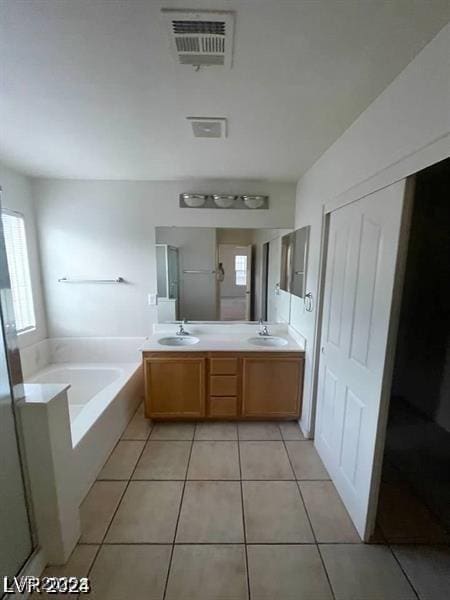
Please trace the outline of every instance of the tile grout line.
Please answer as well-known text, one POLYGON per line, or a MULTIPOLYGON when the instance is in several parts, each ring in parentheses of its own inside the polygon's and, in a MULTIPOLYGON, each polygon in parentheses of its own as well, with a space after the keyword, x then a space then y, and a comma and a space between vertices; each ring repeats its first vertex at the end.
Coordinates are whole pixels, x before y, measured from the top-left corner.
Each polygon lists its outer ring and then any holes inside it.
MULTIPOLYGON (((160 482, 169 481, 184 481, 184 478, 158 479, 150 477, 142 477, 138 478, 134 478, 133 481, 156 481, 160 482)), ((198 482, 215 481, 220 482, 241 481, 237 478, 224 479, 208 478, 200 479, 188 478, 188 481, 198 482)), ((243 481, 260 482, 270 481, 277 482, 295 481, 295 477, 291 479, 282 479, 276 478, 272 479, 258 479, 254 478, 248 479, 243 479, 243 481)), ((303 482, 312 482, 316 483, 323 482, 329 482, 332 480, 326 479, 302 479, 297 481, 303 482)), ((128 479, 120 478, 122 479, 98 479, 95 481, 110 482, 128 481, 128 479)), ((414 542, 408 540, 403 542, 395 540, 390 543, 397 544, 395 543, 403 544, 414 544, 414 542)), ((441 542, 437 543, 433 542, 431 545, 448 545, 448 542, 441 542)), ((425 545, 430 544, 430 542, 415 542, 416 545, 425 545)), ((383 543, 388 543, 387 541, 383 543)))
MULTIPOLYGON (((122 501, 131 481, 132 481, 132 477, 143 454, 152 431, 153 431, 154 425, 152 421, 150 421, 150 428, 146 440, 138 440, 140 441, 144 441, 144 444, 142 450, 139 455, 134 467, 128 479, 115 510, 114 511, 104 535, 101 541, 98 545, 97 551, 88 570, 87 577, 89 577, 97 559, 101 549, 104 544, 105 546, 105 540, 122 501)), ((138 409, 133 416, 130 422, 138 412, 139 408, 138 409)), ((116 444, 115 448, 121 440, 121 437, 116 444)), ((98 480, 96 479, 94 483, 98 480)))
POLYGON ((410 579, 407 574, 392 548, 390 543, 385 544, 389 549, 389 550, 400 569, 415 595, 418 600, 421 598, 418 592, 410 579))
POLYGON ((305 513, 307 517, 311 530, 316 548, 319 555, 322 566, 330 589, 333 600, 336 600, 335 592, 332 586, 330 578, 323 559, 319 546, 317 539, 308 510, 301 491, 301 488, 291 461, 291 460, 283 434, 279 425, 283 443, 291 468, 294 473, 296 485, 299 493, 300 498, 304 507, 305 513))
POLYGON ((320 548, 320 546, 317 542, 316 547, 319 555, 324 571, 325 575, 329 585, 331 593, 333 599, 336 600, 336 597, 334 589, 332 585, 330 577, 326 568, 326 567, 320 548))
POLYGON ((248 600, 251 600, 250 577, 249 570, 248 553, 247 538, 245 518, 245 513, 243 495, 243 488, 242 471, 240 449, 239 429, 237 425, 237 441, 238 457, 240 480, 241 503, 244 540, 245 564, 246 568, 247 588, 248 596, 248 600))
MULTIPOLYGON (((235 542, 237 541, 227 542, 222 541, 218 542, 211 541, 203 542, 197 541, 193 542, 181 541, 179 542, 175 542, 174 546, 198 546, 196 545, 205 546, 216 545, 239 546, 244 546, 246 542, 235 542)), ((316 542, 259 542, 251 542, 247 545, 270 546, 311 546, 316 545, 316 542)), ((104 542, 103 546, 115 546, 119 545, 128 546, 142 545, 163 546, 173 545, 166 542, 104 542)), ((344 545, 351 546, 356 544, 345 542, 347 543, 331 543, 326 545, 344 545)), ((84 546, 93 546, 98 544, 91 543, 89 544, 81 544, 84 546)))
POLYGON ((178 513, 175 528, 173 540, 171 547, 171 551, 168 565, 162 600, 165 600, 167 592, 168 584, 171 570, 176 539, 178 528, 184 497, 186 486, 188 479, 188 472, 190 464, 193 446, 194 444, 197 427, 197 423, 194 423, 194 427, 188 459, 186 467, 185 475, 178 513))
MULTIPOLYGON (((349 546, 386 547, 390 544, 382 543, 378 544, 353 542, 317 542, 313 541, 309 542, 282 542, 268 541, 262 542, 252 541, 247 545, 256 545, 263 546, 267 545, 308 546, 315 545, 338 546, 349 546)), ((146 545, 163 546, 172 545, 171 543, 165 542, 106 542, 101 545, 109 546, 120 545, 130 546, 128 545, 146 545)), ((175 542, 175 546, 182 545, 244 545, 244 542, 202 542, 198 541, 192 542, 183 541, 181 542, 175 542)), ((416 546, 422 546, 436 548, 443 548, 448 549, 448 544, 417 544, 416 546)), ((88 542, 90 543, 80 543, 79 546, 96 546, 100 543, 88 542)), ((414 544, 405 543, 407 544, 398 544, 401 546, 414 546, 414 544)), ((266 483, 272 483, 268 479, 266 483)))

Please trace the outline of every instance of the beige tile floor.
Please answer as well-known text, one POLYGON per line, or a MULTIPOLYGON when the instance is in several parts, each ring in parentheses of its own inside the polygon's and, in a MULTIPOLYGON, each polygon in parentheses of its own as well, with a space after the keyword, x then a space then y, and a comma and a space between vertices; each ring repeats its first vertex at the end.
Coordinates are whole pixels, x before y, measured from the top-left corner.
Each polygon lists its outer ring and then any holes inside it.
POLYGON ((89 575, 92 588, 91 598, 98 600, 407 600, 445 600, 450 588, 450 548, 446 545, 388 545, 378 531, 376 545, 361 544, 360 539, 312 443, 305 441, 296 423, 179 423, 150 425, 139 408, 81 506, 82 537, 67 565, 47 570, 50 575, 89 575))

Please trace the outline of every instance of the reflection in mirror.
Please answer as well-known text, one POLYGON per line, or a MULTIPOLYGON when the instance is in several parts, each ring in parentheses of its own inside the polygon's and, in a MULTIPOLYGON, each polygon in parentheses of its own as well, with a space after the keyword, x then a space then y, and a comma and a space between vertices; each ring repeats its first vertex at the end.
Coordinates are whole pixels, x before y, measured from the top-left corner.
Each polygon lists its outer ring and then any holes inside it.
POLYGON ((305 293, 307 256, 309 237, 309 226, 302 228, 283 236, 281 242, 281 265, 280 286, 282 290, 289 292, 299 297, 303 298, 305 293))
POLYGON ((310 227, 308 226, 297 230, 294 233, 294 251, 291 288, 291 293, 299 297, 304 298, 306 287, 306 279, 307 257, 309 238, 309 233, 310 227))
POLYGON ((158 321, 163 322, 185 319, 192 321, 252 321, 260 319, 276 322, 289 320, 289 309, 286 298, 280 298, 280 272, 281 238, 289 230, 271 229, 252 229, 177 227, 156 227, 157 282, 158 298, 158 321))
POLYGON ((158 312, 163 320, 170 320, 179 318, 177 313, 179 293, 178 286, 179 269, 178 248, 165 244, 156 244, 156 259, 157 281, 157 292, 159 305, 158 312))
POLYGON ((291 292, 293 265, 294 252, 295 236, 294 232, 292 232, 283 236, 281 242, 281 261, 280 284, 281 289, 287 292, 291 292))

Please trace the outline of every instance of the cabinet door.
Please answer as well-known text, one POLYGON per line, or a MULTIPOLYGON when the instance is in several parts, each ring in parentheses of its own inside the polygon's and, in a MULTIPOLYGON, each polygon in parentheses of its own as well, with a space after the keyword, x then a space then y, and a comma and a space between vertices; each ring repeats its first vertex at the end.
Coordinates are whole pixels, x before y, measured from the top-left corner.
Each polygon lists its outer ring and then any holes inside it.
POLYGON ((287 417, 298 418, 300 411, 300 404, 303 374, 303 358, 268 357, 243 358, 243 388, 242 411, 243 416, 263 418, 287 417))
POLYGON ((162 418, 203 417, 205 413, 205 358, 194 357, 190 358, 179 357, 163 358, 145 358, 146 413, 149 417, 162 418))

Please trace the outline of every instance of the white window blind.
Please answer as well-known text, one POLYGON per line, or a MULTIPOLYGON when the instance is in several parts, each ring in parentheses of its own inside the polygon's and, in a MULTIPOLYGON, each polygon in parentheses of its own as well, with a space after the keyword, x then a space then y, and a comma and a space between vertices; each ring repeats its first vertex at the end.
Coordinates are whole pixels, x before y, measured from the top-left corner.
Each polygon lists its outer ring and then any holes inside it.
POLYGON ((247 286, 247 255, 235 255, 235 285, 240 286, 247 286))
POLYGON ((30 272, 24 218, 20 214, 7 211, 2 211, 2 219, 6 249, 7 260, 11 282, 11 286, 13 303, 17 332, 23 332, 35 328, 36 324, 32 292, 30 272))

